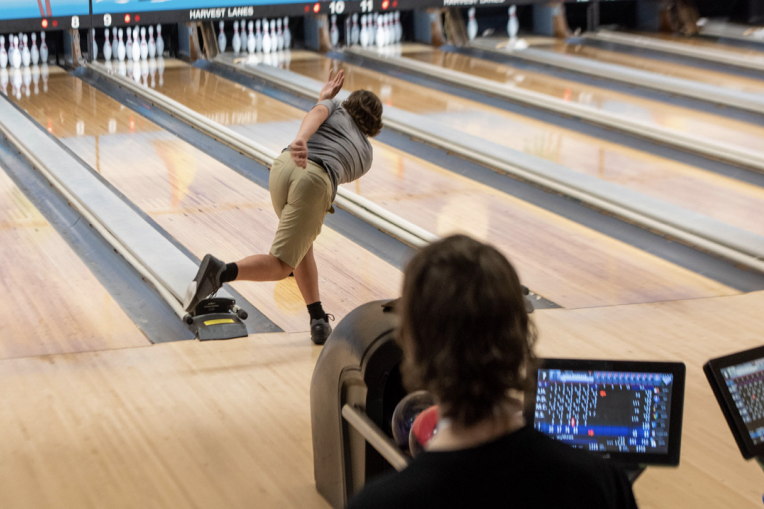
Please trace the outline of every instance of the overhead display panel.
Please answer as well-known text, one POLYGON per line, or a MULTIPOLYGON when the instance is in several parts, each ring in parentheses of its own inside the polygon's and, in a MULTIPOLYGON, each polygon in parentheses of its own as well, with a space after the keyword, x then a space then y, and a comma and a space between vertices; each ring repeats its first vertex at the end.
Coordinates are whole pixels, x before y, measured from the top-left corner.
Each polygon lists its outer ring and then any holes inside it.
POLYGON ((59 29, 78 28, 85 25, 90 12, 90 0, 0 0, 0 31, 4 32, 19 30, 23 31, 53 29, 59 29))
POLYGON ((338 0, 296 2, 292 0, 168 0, 93 0, 93 20, 94 26, 145 24, 160 22, 213 21, 245 19, 261 17, 290 16, 299 16, 307 14, 344 14, 356 12, 379 12, 417 7, 423 5, 438 5, 442 0, 338 0))

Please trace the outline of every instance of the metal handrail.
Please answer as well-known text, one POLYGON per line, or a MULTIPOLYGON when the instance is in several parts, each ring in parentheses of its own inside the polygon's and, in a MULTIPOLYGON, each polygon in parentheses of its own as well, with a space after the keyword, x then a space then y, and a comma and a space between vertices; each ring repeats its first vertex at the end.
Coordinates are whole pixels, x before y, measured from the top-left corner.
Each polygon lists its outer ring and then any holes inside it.
POLYGON ((374 422, 362 411, 347 404, 342 407, 342 415, 349 424, 386 460, 398 471, 400 471, 407 467, 410 460, 403 454, 392 440, 386 436, 374 422))

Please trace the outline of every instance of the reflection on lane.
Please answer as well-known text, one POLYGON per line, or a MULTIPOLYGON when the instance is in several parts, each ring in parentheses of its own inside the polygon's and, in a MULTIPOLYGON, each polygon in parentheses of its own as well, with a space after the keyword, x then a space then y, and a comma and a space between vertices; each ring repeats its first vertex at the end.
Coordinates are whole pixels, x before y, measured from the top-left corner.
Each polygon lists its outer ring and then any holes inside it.
POLYGON ((665 103, 646 99, 555 77, 541 73, 537 73, 460 54, 415 46, 402 52, 402 56, 501 83, 510 88, 529 90, 570 102, 693 135, 758 151, 764 151, 764 128, 756 125, 665 103))
POLYGON ((586 45, 576 45, 559 42, 550 48, 538 47, 538 49, 593 59, 602 62, 620 65, 647 71, 709 84, 733 90, 757 94, 764 94, 764 82, 758 80, 711 70, 683 65, 676 63, 641 57, 619 52, 605 50, 586 45))
POLYGON ((428 117, 434 122, 562 165, 571 169, 597 177, 712 217, 731 225, 764 235, 764 223, 759 216, 764 207, 764 189, 650 154, 584 135, 543 122, 423 87, 356 66, 348 65, 317 56, 311 60, 292 61, 290 70, 318 79, 327 74, 330 68, 344 68, 347 74, 346 85, 350 89, 363 88, 371 90, 380 95, 386 104, 428 117))

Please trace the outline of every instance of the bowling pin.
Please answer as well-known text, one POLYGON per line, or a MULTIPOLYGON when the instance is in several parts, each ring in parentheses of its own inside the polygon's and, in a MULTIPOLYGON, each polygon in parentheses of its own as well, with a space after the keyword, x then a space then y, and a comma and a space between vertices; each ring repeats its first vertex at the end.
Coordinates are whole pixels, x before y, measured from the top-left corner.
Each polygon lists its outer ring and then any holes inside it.
MULTIPOLYGON (((112 55, 112 51, 111 44, 109 38, 110 32, 107 27, 105 30, 105 40, 103 48, 103 52, 105 61, 108 62, 111 60, 112 55)), ((34 44, 34 38, 33 41, 34 44)))
POLYGON ((478 24, 475 17, 475 7, 468 9, 468 14, 469 18, 467 26, 468 37, 470 41, 474 40, 477 35, 478 31, 478 24))
POLYGON ((119 41, 118 40, 118 31, 116 27, 112 29, 112 49, 115 60, 117 57, 118 45, 119 41))
POLYGON ((351 45, 356 45, 359 43, 360 31, 358 24, 358 14, 355 12, 352 16, 351 42, 351 45))
POLYGON ((46 32, 41 32, 40 38, 41 36, 40 57, 42 64, 47 64, 48 60, 49 52, 46 42, 46 32))
POLYGON ((256 43, 256 52, 260 53, 262 51, 263 35, 261 31, 261 20, 256 20, 255 25, 256 35, 255 33, 256 43))
MULTIPOLYGON (((8 55, 5 46, 5 37, 0 34, 0 69, 5 70, 8 63, 8 55)), ((7 72, 6 74, 6 86, 7 84, 7 72)), ((2 90, 5 91, 5 85, 2 90)))
POLYGON ((139 28, 135 27, 133 31, 133 41, 132 54, 134 62, 139 63, 141 56, 141 49, 139 33, 139 28))
POLYGON ((265 18, 263 21, 263 52, 267 54, 271 49, 271 40, 268 28, 268 23, 265 18))
POLYGON ((224 21, 220 21, 219 24, 219 29, 220 29, 218 38, 219 50, 221 53, 225 52, 227 41, 224 28, 224 21))
POLYGON ((157 24, 157 38, 156 42, 157 54, 158 57, 163 57, 164 53, 165 45, 162 36, 162 28, 161 24, 157 24))
POLYGON ((132 30, 128 27, 126 30, 127 34, 126 51, 127 60, 132 62, 133 56, 133 47, 132 34, 132 30))
POLYGON ((289 19, 288 17, 284 17, 284 49, 289 49, 291 46, 291 31, 289 28, 289 19))
POLYGON ((156 44, 153 33, 154 29, 151 25, 148 28, 149 35, 148 46, 148 51, 150 59, 154 59, 156 55, 156 44))
POLYGON ((37 35, 34 31, 31 35, 32 44, 31 49, 31 61, 33 65, 37 65, 39 62, 40 53, 36 42, 37 35))
POLYGON ((393 25, 392 13, 385 14, 385 23, 386 41, 386 45, 394 44, 394 37, 395 37, 393 25))
POLYGON ((400 22, 400 11, 396 11, 395 14, 395 42, 398 43, 402 40, 402 26, 400 22))
POLYGON ((373 17, 368 24, 368 28, 370 33, 369 36, 369 45, 375 45, 376 41, 377 27, 379 23, 379 19, 380 15, 379 13, 373 13, 373 17))
POLYGON ((117 55, 119 62, 124 62, 126 54, 126 47, 123 38, 124 33, 122 27, 118 31, 118 38, 117 55))
POLYGON ((367 14, 361 17, 360 42, 362 47, 367 47, 369 43, 369 32, 367 28, 367 14))
POLYGON ((271 47, 271 52, 273 52, 277 51, 277 39, 275 25, 275 20, 272 20, 268 23, 270 23, 270 27, 271 47))
POLYGON ((349 47, 351 44, 351 18, 348 16, 346 16, 345 21, 345 46, 349 47))
POLYGON ((277 29, 277 33, 278 49, 279 51, 283 50, 284 46, 284 41, 282 29, 282 22, 281 18, 278 18, 276 22, 277 29))
POLYGON ((330 40, 333 47, 337 47, 339 40, 339 32, 336 23, 337 19, 336 15, 332 15, 331 17, 330 40))
POLYGON ((384 46, 386 42, 386 36, 385 31, 383 26, 383 22, 384 18, 381 16, 377 18, 376 41, 376 45, 379 49, 384 46))
POLYGON ((141 38, 140 55, 142 60, 146 60, 148 56, 148 46, 146 38, 146 28, 142 26, 141 31, 141 38))
POLYGON ((23 37, 22 62, 24 67, 29 67, 31 60, 31 54, 27 45, 28 41, 28 37, 25 33, 23 37))
POLYGON ((241 47, 241 39, 239 33, 239 26, 237 22, 234 22, 234 33, 232 41, 232 46, 234 53, 238 55, 240 51, 241 47))
MULTIPOLYGON (((257 39, 253 32, 253 28, 255 24, 253 21, 249 21, 248 26, 248 35, 247 44, 248 52, 250 55, 254 54, 257 49, 257 39)), ((258 37, 261 37, 260 30, 259 20, 257 20, 258 37)))
POLYGON ((11 64, 14 69, 19 69, 21 65, 21 53, 18 48, 19 43, 18 36, 13 36, 12 52, 11 59, 11 64))
POLYGON ((92 52, 92 61, 96 61, 98 56, 98 47, 96 42, 96 38, 95 29, 91 29, 90 36, 91 36, 92 52))
POLYGON ((519 29, 519 23, 516 16, 516 6, 513 5, 508 8, 509 18, 507 28, 508 35, 511 40, 516 39, 519 29))

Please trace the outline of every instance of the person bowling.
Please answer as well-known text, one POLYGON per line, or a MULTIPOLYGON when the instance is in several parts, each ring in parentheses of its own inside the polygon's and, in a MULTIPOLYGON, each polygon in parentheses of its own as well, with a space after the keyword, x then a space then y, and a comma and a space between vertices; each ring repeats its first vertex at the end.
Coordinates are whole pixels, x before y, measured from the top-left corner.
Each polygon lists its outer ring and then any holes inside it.
POLYGON ((187 311, 193 310, 198 303, 217 291, 224 283, 234 281, 279 281, 293 273, 310 315, 311 340, 316 344, 324 344, 332 330, 328 320, 333 317, 324 312, 320 299, 317 268, 312 244, 320 232, 327 212, 333 213, 332 205, 339 185, 355 181, 370 170, 373 152, 368 138, 376 136, 382 129, 382 103, 374 93, 364 90, 355 91, 341 104, 334 99, 343 86, 345 72, 341 70, 334 76, 330 75, 320 94, 318 103, 307 113, 293 142, 275 159, 270 171, 269 188, 273 206, 280 221, 269 254, 255 254, 234 263, 225 263, 209 254, 204 257, 197 273, 187 289, 183 304, 187 311))

